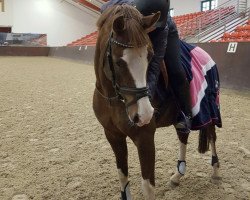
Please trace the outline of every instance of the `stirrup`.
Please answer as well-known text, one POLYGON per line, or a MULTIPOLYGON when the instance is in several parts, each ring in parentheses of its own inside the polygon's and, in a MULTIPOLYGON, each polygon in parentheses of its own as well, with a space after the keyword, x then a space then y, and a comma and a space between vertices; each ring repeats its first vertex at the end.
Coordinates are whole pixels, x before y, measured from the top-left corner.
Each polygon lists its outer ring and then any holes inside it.
POLYGON ((187 116, 181 111, 177 119, 177 123, 174 125, 176 129, 177 132, 179 133, 188 134, 190 133, 191 125, 191 116, 187 116))

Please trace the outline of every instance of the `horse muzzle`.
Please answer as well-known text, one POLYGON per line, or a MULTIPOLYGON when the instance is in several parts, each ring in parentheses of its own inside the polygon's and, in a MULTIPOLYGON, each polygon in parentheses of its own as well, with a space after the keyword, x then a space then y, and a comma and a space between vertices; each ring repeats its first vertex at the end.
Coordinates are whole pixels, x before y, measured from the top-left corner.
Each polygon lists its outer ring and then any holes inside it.
POLYGON ((141 127, 147 124, 149 124, 153 116, 154 112, 154 110, 150 102, 148 97, 144 97, 140 99, 139 99, 136 104, 131 105, 127 110, 128 110, 128 115, 131 122, 139 127, 141 127))

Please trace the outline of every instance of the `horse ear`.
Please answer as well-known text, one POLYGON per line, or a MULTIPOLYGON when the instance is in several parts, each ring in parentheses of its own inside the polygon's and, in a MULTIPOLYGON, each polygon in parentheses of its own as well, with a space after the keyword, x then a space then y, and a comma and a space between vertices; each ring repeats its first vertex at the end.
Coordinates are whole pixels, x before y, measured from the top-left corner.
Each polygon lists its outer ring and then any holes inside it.
POLYGON ((153 15, 146 16, 142 18, 143 26, 144 29, 148 32, 150 32, 147 30, 150 30, 156 23, 160 18, 161 15, 160 12, 159 12, 152 14, 153 15))
POLYGON ((125 26, 124 17, 122 16, 120 16, 116 18, 113 23, 113 30, 117 33, 121 32, 125 30, 125 26))

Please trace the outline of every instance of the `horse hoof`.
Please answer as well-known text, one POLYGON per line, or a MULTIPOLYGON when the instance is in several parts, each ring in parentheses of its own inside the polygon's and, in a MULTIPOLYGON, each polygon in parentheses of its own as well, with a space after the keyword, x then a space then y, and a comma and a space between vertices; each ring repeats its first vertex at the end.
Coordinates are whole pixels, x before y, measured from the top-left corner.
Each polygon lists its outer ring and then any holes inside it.
POLYGON ((170 181, 170 186, 173 187, 177 187, 181 184, 176 182, 175 182, 171 180, 170 181))

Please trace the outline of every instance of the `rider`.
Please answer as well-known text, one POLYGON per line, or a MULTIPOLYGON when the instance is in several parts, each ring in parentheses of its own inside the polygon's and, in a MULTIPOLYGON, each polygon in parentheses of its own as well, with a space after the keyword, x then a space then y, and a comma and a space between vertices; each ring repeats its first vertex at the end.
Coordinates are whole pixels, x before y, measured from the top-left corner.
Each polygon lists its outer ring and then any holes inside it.
POLYGON ((148 66, 147 81, 148 82, 151 96, 155 94, 157 82, 160 74, 160 64, 165 60, 169 77, 170 84, 176 98, 181 111, 180 112, 177 118, 177 124, 174 125, 178 132, 185 133, 189 133, 191 124, 191 116, 192 116, 190 99, 189 84, 185 72, 181 64, 180 47, 180 43, 177 28, 170 15, 169 14, 169 10, 170 0, 111 0, 102 6, 101 11, 102 12, 107 8, 113 5, 129 4, 135 6, 144 16, 161 11, 161 16, 159 20, 149 34, 149 37, 153 45, 154 55, 148 66))

